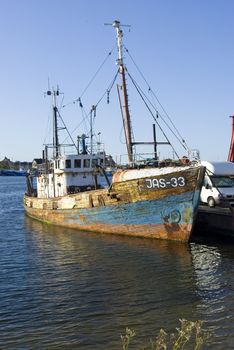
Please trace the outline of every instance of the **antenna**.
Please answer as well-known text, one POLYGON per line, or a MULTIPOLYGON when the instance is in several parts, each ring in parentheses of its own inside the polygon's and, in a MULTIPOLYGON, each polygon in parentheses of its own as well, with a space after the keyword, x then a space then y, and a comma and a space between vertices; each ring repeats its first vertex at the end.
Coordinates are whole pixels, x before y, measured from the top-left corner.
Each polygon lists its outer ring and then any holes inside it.
MULTIPOLYGON (((117 25, 120 25, 120 21, 116 20, 112 23, 104 23, 104 25, 110 25, 114 27, 117 25)), ((129 25, 121 24, 121 27, 126 27, 131 28, 131 25, 129 25)))
POLYGON ((53 118, 53 152, 54 158, 58 157, 60 152, 60 148, 58 136, 58 113, 56 97, 59 96, 59 88, 57 85, 57 89, 52 88, 52 90, 48 90, 45 94, 52 97, 53 118))
POLYGON ((130 32, 131 25, 124 24, 120 24, 120 21, 116 20, 112 23, 113 24, 107 23, 103 25, 109 25, 113 26, 116 30, 117 36, 118 56, 117 65, 118 63, 119 67, 123 66, 123 47, 122 42, 123 32, 121 28, 124 27, 128 27, 130 32))

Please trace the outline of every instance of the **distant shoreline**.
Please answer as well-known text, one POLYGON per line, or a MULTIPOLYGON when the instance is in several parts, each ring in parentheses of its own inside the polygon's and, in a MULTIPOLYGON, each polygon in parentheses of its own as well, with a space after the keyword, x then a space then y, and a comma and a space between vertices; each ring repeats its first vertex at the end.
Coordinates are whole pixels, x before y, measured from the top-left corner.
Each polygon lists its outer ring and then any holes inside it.
POLYGON ((14 162, 9 159, 10 158, 5 157, 1 162, 0 160, 0 172, 3 171, 20 171, 27 172, 32 166, 32 162, 20 161, 16 161, 14 162))

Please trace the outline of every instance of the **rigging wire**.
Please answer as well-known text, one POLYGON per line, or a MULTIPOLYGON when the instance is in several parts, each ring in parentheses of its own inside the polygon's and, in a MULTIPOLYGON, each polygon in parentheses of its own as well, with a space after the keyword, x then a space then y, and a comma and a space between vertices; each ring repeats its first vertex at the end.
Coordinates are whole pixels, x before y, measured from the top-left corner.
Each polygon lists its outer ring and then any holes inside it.
MULTIPOLYGON (((81 121, 78 125, 71 133, 72 134, 89 118, 90 118, 90 115, 91 111, 88 115, 86 112, 83 106, 83 104, 81 100, 81 98, 80 96, 77 100, 72 102, 74 104, 75 102, 79 102, 79 107, 81 108, 83 116, 85 113, 85 115, 81 121)), ((118 70, 117 72, 109 85, 107 90, 103 93, 98 101, 98 102, 94 105, 95 109, 107 94, 108 99, 111 91, 118 76, 118 70)), ((66 141, 68 137, 67 136, 63 142, 65 142, 66 141)), ((66 105, 62 107, 65 107, 69 104, 66 105)), ((88 129, 86 126, 86 130, 88 129)), ((108 102, 108 100, 106 101, 108 102)))
MULTIPOLYGON (((117 73, 115 75, 108 88, 103 94, 98 101, 94 106, 97 107, 102 100, 105 96, 106 94, 109 99, 109 95, 111 91, 118 76, 118 70, 117 73)), ((108 98, 107 101, 108 103, 108 98)))
POLYGON ((77 147, 70 133, 67 128, 65 123, 59 111, 57 110, 59 116, 61 121, 62 121, 62 123, 68 134, 69 135, 66 139, 67 139, 69 136, 71 140, 75 148, 77 149, 77 147))
POLYGON ((60 103, 60 106, 58 110, 61 110, 63 107, 64 93, 62 93, 60 91, 60 96, 62 94, 62 99, 60 103))
MULTIPOLYGON (((118 70, 117 72, 109 85, 107 90, 102 94, 100 98, 94 106, 96 109, 97 107, 103 99, 107 93, 110 93, 113 87, 118 75, 118 70)), ((82 120, 79 124, 71 133, 72 134, 79 128, 81 124, 85 122, 90 116, 91 111, 89 114, 86 113, 80 98, 78 99, 80 103, 79 105, 82 110, 82 114, 84 111, 85 115, 82 120)))
MULTIPOLYGON (((136 82, 130 75, 129 73, 128 73, 134 85, 138 92, 139 94, 139 90, 141 93, 143 97, 143 94, 145 98, 151 106, 156 112, 157 113, 157 117, 160 116, 160 117, 167 127, 171 132, 177 140, 186 151, 189 151, 189 149, 186 144, 185 142, 184 144, 183 139, 181 142, 181 140, 162 116, 157 110, 155 107, 142 90, 136 82)), ((147 103, 144 100, 145 104, 147 103)), ((147 107, 148 109, 150 108, 148 107, 147 107)), ((152 112, 151 113, 153 116, 152 112)))
POLYGON ((83 96, 92 83, 95 79, 98 74, 108 59, 112 53, 116 46, 116 43, 113 48, 109 52, 97 70, 89 82, 86 86, 85 88, 79 97, 79 98, 74 99, 73 101, 66 104, 62 106, 64 108, 68 106, 69 105, 73 104, 77 102, 79 102, 80 98, 83 97, 83 96))
POLYGON ((136 89, 143 101, 154 120, 155 122, 158 126, 165 138, 172 148, 177 157, 179 158, 179 156, 176 151, 174 147, 172 145, 167 136, 158 122, 151 110, 149 106, 146 102, 143 96, 143 95, 135 81, 129 73, 127 70, 127 73, 136 89))
MULTIPOLYGON (((83 117, 81 121, 75 128, 75 129, 72 130, 71 135, 84 123, 85 123, 89 116, 89 114, 87 114, 82 104, 80 104, 79 107, 81 108, 82 114, 83 117)), ((64 142, 67 140, 68 136, 64 139, 63 143, 64 142)), ((87 131, 87 127, 85 124, 86 129, 87 131)))
MULTIPOLYGON (((124 46, 125 51, 127 52, 129 56, 142 78, 145 82, 148 87, 149 92, 151 92, 151 93, 154 97, 160 106, 167 117, 174 128, 178 135, 181 139, 184 144, 185 144, 186 150, 189 150, 189 148, 186 143, 184 139, 176 127, 172 120, 163 106, 154 92, 151 88, 149 84, 138 66, 129 52, 129 50, 124 46)), ((163 119, 161 115, 159 116, 163 119)))

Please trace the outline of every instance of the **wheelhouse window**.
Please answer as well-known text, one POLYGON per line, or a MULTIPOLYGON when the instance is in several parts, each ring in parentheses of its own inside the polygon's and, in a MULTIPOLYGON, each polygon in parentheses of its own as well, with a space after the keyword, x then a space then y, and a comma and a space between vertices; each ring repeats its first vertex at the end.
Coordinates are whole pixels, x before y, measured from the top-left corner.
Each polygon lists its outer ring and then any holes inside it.
POLYGON ((84 159, 84 168, 90 168, 90 159, 84 159))
POLYGON ((60 167, 60 162, 61 161, 57 160, 55 162, 55 169, 59 169, 60 167))
POLYGON ((98 159, 92 159, 92 167, 94 167, 98 165, 98 159))
POLYGON ((75 159, 74 162, 74 167, 77 168, 81 168, 81 159, 75 159))
POLYGON ((71 168, 71 160, 70 159, 66 159, 65 165, 67 169, 70 168, 71 168))

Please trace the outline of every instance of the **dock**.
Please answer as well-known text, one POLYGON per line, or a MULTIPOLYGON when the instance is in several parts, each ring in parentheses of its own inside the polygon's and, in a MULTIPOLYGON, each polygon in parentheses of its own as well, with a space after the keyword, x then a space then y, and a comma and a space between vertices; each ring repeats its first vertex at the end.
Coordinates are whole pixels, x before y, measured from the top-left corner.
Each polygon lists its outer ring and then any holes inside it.
POLYGON ((230 206, 226 207, 217 206, 212 208, 206 205, 199 205, 196 223, 195 228, 195 235, 199 233, 204 232, 212 236, 218 236, 220 237, 234 239, 234 208, 230 206))

